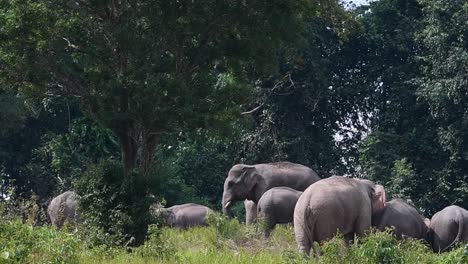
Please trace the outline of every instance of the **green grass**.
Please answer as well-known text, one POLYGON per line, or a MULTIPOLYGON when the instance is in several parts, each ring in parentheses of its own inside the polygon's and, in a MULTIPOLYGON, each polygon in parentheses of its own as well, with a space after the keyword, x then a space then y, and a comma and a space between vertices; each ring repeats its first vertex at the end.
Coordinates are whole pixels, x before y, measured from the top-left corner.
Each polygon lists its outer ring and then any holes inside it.
POLYGON ((393 238, 390 232, 375 232, 353 244, 346 246, 341 239, 337 238, 325 243, 321 247, 323 254, 320 258, 305 258, 297 252, 292 226, 278 226, 273 232, 269 240, 264 240, 255 226, 246 226, 241 224, 236 220, 226 220, 216 215, 210 221, 211 227, 194 228, 187 230, 150 228, 150 233, 145 244, 139 247, 128 250, 121 247, 90 247, 79 231, 58 231, 51 227, 43 227, 35 228, 17 221, 0 223, 0 263, 113 263, 117 264, 144 263, 206 263, 210 264, 223 263, 243 263, 247 264, 266 263, 341 263, 438 263, 442 264, 457 263, 468 263, 468 246, 462 245, 453 251, 442 254, 435 254, 425 245, 419 241, 413 240, 399 241, 393 238))

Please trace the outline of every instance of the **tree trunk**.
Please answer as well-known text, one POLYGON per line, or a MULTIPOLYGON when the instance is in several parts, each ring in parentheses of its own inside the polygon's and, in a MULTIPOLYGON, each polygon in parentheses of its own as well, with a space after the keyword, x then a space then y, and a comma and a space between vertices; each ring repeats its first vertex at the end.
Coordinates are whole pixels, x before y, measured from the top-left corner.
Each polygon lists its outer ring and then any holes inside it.
POLYGON ((142 137, 141 155, 141 159, 139 163, 142 172, 144 176, 147 176, 150 171, 153 159, 154 153, 158 144, 158 139, 159 139, 156 135, 149 133, 145 133, 142 137))
POLYGON ((136 165, 137 157, 137 147, 138 149, 137 143, 134 138, 131 137, 128 132, 118 133, 118 135, 121 147, 122 161, 124 169, 124 175, 128 176, 132 169, 134 169, 136 165))

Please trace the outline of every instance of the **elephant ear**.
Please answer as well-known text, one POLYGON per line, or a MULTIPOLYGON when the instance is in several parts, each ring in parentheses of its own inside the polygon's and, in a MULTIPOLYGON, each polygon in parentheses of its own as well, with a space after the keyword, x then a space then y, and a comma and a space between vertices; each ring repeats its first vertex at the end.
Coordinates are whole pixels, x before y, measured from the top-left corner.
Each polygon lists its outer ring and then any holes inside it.
POLYGON ((241 177, 240 175, 242 181, 246 181, 247 180, 246 178, 247 176, 252 174, 256 168, 255 167, 255 166, 244 165, 246 166, 242 167, 242 172, 241 177))
POLYGON ((372 195, 372 203, 373 213, 376 213, 381 211, 385 208, 386 204, 386 199, 385 190, 383 186, 381 185, 375 185, 373 194, 372 195))

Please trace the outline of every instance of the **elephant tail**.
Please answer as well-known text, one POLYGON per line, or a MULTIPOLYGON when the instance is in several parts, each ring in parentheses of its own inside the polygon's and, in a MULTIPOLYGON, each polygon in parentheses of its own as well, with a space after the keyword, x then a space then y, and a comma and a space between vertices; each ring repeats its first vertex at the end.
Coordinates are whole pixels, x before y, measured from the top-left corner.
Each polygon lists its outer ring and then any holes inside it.
POLYGON ((456 210, 457 214, 455 220, 458 225, 458 230, 457 235, 453 241, 446 247, 441 251, 445 251, 452 247, 461 240, 462 235, 464 227, 464 220, 462 212, 460 210, 456 210))

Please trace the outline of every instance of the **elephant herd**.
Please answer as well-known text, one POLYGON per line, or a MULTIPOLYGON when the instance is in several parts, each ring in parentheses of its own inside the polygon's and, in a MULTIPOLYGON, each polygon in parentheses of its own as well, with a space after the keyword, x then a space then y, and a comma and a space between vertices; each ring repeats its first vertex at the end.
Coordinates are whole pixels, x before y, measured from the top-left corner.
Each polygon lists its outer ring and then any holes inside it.
MULTIPOLYGON (((313 250, 320 255, 320 248, 314 248, 314 242, 326 241, 340 232, 347 242, 358 236, 363 236, 372 227, 381 230, 392 227, 398 240, 407 237, 425 240, 435 252, 446 251, 459 242, 468 241, 468 211, 460 207, 452 205, 435 214, 431 219, 425 218, 413 207, 400 198, 387 201, 384 187, 369 180, 336 176, 322 179, 311 169, 303 165, 287 162, 250 165, 238 164, 231 168, 225 180, 222 201, 222 208, 225 215, 232 217, 231 206, 238 201, 243 201, 246 211, 246 223, 263 222, 262 228, 263 234, 266 239, 276 224, 292 223, 299 251, 307 255, 313 250)), ((207 217, 212 210, 205 206, 191 203, 156 209, 156 212, 172 227, 186 228, 194 226, 207 225, 207 217)), ((68 191, 54 198, 47 209, 52 223, 60 227, 66 219, 77 222, 81 219, 76 207, 75 193, 68 191)))

